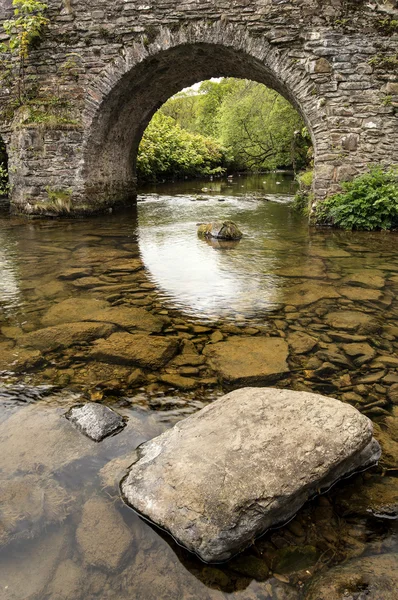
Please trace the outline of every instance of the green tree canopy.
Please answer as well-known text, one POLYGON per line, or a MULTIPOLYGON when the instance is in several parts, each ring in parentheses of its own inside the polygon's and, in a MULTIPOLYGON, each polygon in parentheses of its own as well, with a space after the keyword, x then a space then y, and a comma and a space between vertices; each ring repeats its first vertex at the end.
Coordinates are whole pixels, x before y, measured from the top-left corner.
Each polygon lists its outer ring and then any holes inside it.
POLYGON ((308 151, 310 140, 301 118, 291 104, 274 91, 261 84, 241 79, 224 78, 219 81, 203 81, 197 90, 185 90, 169 99, 156 114, 145 133, 140 146, 138 161, 138 173, 141 180, 200 175, 215 173, 218 155, 220 171, 228 164, 232 170, 253 171, 263 171, 283 167, 303 168, 309 161, 308 151))

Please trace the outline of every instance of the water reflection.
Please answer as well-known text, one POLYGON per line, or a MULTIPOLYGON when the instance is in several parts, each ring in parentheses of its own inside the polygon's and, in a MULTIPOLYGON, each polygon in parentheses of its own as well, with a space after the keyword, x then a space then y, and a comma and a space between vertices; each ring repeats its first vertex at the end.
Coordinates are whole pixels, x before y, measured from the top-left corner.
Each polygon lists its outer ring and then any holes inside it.
POLYGON ((20 295, 19 279, 16 267, 16 242, 11 239, 10 232, 0 229, 0 308, 7 314, 20 304, 21 300, 20 295))
POLYGON ((343 561, 355 571, 354 557, 392 557, 398 548, 398 522, 384 518, 396 504, 398 344, 398 275, 396 234, 313 230, 286 205, 286 196, 293 192, 294 182, 277 173, 264 188, 265 177, 190 183, 148 191, 139 199, 139 224, 135 208, 86 220, 30 221, 4 215, 0 222, 1 287, 0 326, 0 370, 13 368, 18 356, 19 373, 2 377, 15 385, 0 392, 0 539, 3 546, 0 558, 0 596, 6 600, 136 600, 224 600, 229 597, 241 600, 296 600, 303 597, 301 583, 343 561), (118 484, 131 460, 133 447, 206 405, 223 392, 202 351, 210 344, 251 335, 254 340, 272 335, 289 341, 289 373, 281 385, 292 389, 325 392, 352 404, 371 418, 384 449, 380 469, 344 482, 302 509, 290 524, 261 538, 235 562, 222 566, 207 566, 150 527, 120 502, 118 484), (138 317, 143 344, 179 338, 181 352, 162 368, 142 367, 110 355, 92 354, 100 340, 82 336, 88 322, 100 327, 110 314, 118 336, 134 335, 138 317), (61 417, 77 394, 111 405, 130 418, 126 431, 98 445, 85 439, 61 417), (233 218, 246 233, 238 245, 209 244, 196 236, 196 222, 233 218), (114 521, 88 519, 93 503, 114 521), (112 532, 120 531, 115 553, 106 550, 112 532), (74 390, 52 394, 51 385, 74 390), (348 313, 357 324, 338 319, 348 313), (371 320, 370 330, 363 331, 363 320, 371 320), (122 553, 120 539, 131 539, 122 553), (201 323, 222 314, 217 323, 201 323), (61 344, 54 350, 54 338, 61 344))
POLYGON ((200 194, 192 195, 193 183, 177 184, 177 194, 168 195, 166 185, 162 194, 148 194, 140 197, 138 227, 140 250, 144 261, 155 283, 163 291, 164 299, 192 314, 211 319, 255 318, 255 314, 277 306, 280 301, 280 280, 275 277, 285 255, 287 243, 277 242, 280 237, 281 221, 286 219, 287 212, 284 205, 293 198, 287 194, 295 188, 292 176, 284 174, 268 176, 239 178, 236 184, 229 181, 208 183, 196 182, 196 189, 200 194), (205 242, 197 237, 197 222, 234 220, 244 232, 244 237, 237 243, 209 240, 205 242), (179 193, 187 187, 191 193, 179 193), (283 255, 278 255, 278 243, 283 255), (267 195, 260 189, 267 189, 267 195), (273 195, 274 189, 280 193, 273 195))

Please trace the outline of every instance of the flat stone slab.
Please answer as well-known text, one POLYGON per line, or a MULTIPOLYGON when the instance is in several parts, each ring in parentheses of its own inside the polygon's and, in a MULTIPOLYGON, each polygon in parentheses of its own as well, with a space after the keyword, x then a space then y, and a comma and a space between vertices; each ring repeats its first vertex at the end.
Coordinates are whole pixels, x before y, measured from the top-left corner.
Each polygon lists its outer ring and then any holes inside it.
POLYGON ((91 402, 77 407, 73 407, 65 414, 66 418, 88 437, 95 441, 99 442, 106 437, 119 431, 125 427, 126 423, 125 419, 117 413, 108 407, 101 404, 91 402))
POLYGON ((271 337, 244 337, 237 336, 215 344, 207 345, 202 352, 208 359, 209 364, 212 369, 219 373, 221 379, 228 383, 242 385, 271 382, 277 380, 289 371, 287 360, 289 351, 287 342, 281 338, 271 337))
POLYGON ((270 528, 284 523, 292 517, 306 501, 321 490, 325 490, 343 476, 375 463, 380 456, 380 447, 373 437, 372 422, 350 405, 318 394, 268 388, 243 388, 227 394, 192 416, 180 422, 168 431, 139 447, 132 458, 135 462, 120 487, 125 501, 138 512, 169 532, 181 544, 207 562, 223 562, 249 545, 255 538, 270 528))
POLYGON ((95 359, 116 364, 137 365, 144 368, 148 368, 157 369, 162 367, 174 357, 179 347, 179 339, 175 337, 169 337, 151 336, 147 334, 132 334, 125 332, 120 332, 112 334, 108 339, 99 340, 94 344, 90 355, 95 359))
POLYGON ((336 311, 326 314, 325 321, 330 327, 347 331, 354 331, 360 334, 367 334, 377 332, 381 327, 379 322, 371 315, 359 311, 339 310, 341 311, 336 311))

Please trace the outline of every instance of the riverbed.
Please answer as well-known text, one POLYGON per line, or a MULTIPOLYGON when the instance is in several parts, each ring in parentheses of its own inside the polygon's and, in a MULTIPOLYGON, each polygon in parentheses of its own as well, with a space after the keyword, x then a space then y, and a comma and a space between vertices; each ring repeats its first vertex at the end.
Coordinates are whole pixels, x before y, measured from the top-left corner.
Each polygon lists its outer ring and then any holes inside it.
POLYGON ((397 553, 398 441, 398 233, 347 232, 309 228, 306 219, 293 211, 290 204, 297 185, 290 174, 277 173, 255 176, 163 184, 141 190, 136 206, 90 219, 68 220, 27 220, 0 213, 0 445, 2 502, 0 508, 0 597, 9 600, 172 599, 313 600, 311 585, 331 575, 344 584, 366 563, 366 570, 374 569, 374 580, 385 569, 393 572, 397 553), (318 392, 349 402, 373 420, 384 453, 378 467, 343 482, 306 505, 289 524, 262 537, 240 556, 223 565, 206 565, 180 547, 173 540, 135 515, 120 499, 118 483, 126 471, 134 448, 243 382, 223 375, 212 360, 213 349, 237 339, 251 339, 253 345, 263 339, 278 338, 289 347, 287 372, 271 374, 257 384, 318 392), (129 419, 125 431, 96 445, 74 430, 63 416, 70 406, 88 399, 110 405, 129 419), (196 237, 197 223, 228 219, 237 222, 244 235, 239 242, 206 241, 196 237), (159 354, 159 344, 168 351, 159 354))

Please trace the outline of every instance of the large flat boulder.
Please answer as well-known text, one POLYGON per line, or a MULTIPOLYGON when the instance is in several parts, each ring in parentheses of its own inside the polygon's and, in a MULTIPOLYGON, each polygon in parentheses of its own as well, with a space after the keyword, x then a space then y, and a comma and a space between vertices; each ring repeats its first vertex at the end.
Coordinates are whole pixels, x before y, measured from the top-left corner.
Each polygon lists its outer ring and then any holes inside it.
POLYGON ((236 336, 222 342, 206 346, 203 353, 208 359, 209 364, 220 376, 223 381, 231 384, 246 385, 261 384, 277 380, 289 371, 287 360, 289 351, 287 342, 280 338, 268 337, 236 336))
POLYGON ((121 487, 126 502, 140 513, 170 533, 181 544, 208 562, 224 561, 252 543, 253 539, 268 529, 288 521, 308 499, 320 490, 326 489, 343 476, 376 462, 380 455, 380 447, 374 439, 371 421, 350 405, 316 394, 268 388, 243 388, 226 395, 192 416, 180 422, 168 431, 141 446, 131 458, 135 461, 121 487))

